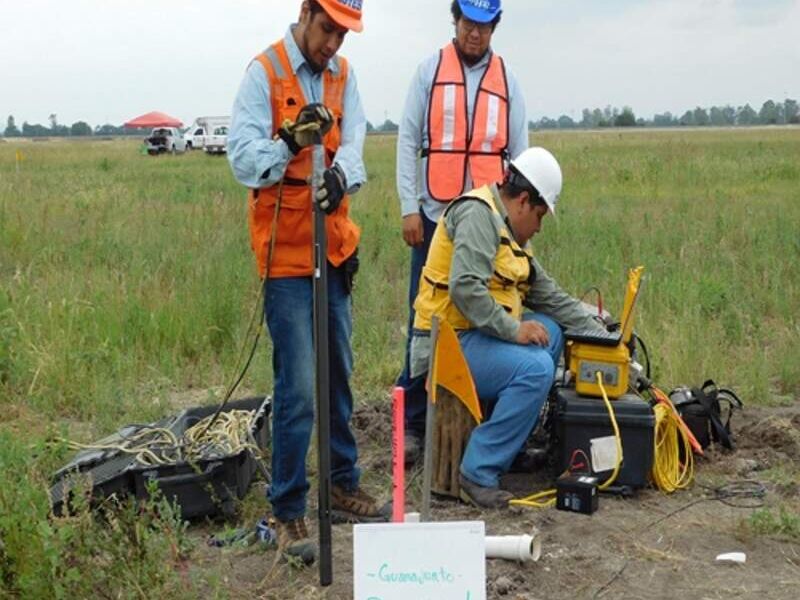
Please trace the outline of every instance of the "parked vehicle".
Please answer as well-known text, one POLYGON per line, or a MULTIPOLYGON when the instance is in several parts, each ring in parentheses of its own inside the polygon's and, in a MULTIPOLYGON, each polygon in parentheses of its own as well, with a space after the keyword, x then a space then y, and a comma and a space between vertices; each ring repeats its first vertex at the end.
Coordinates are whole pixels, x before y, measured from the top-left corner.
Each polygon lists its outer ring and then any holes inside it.
POLYGON ((200 117, 196 119, 184 134, 184 140, 186 143, 187 150, 198 149, 205 148, 207 138, 212 135, 215 128, 224 126, 225 127, 230 127, 230 117, 221 116, 215 117, 200 117))
POLYGON ((228 126, 221 126, 214 129, 212 135, 206 137, 204 151, 209 154, 225 154, 227 151, 227 146, 228 126))
POLYGON ((153 155, 166 152, 177 153, 181 153, 185 152, 186 148, 185 142, 179 130, 173 127, 158 127, 153 129, 150 135, 145 139, 145 143, 148 154, 153 155))

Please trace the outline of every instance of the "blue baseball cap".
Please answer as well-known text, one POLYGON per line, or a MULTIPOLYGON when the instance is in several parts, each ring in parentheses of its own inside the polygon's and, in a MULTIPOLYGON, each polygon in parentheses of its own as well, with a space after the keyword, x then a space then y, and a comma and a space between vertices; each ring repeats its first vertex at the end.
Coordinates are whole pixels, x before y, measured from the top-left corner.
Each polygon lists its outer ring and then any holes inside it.
POLYGON ((488 23, 494 20, 501 11, 501 0, 458 0, 458 3, 465 17, 477 23, 488 23))

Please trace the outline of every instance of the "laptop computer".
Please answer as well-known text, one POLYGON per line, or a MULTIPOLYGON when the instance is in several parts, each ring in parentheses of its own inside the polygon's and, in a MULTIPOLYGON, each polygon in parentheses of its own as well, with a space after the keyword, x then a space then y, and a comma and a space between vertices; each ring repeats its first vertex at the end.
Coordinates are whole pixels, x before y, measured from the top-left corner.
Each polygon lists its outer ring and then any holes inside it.
POLYGON ((643 267, 638 267, 629 271, 623 306, 622 319, 622 325, 620 329, 612 332, 606 331, 598 331, 590 329, 567 329, 564 333, 566 339, 574 342, 609 347, 617 346, 621 343, 627 344, 630 340, 633 332, 634 310, 641 286, 643 267))

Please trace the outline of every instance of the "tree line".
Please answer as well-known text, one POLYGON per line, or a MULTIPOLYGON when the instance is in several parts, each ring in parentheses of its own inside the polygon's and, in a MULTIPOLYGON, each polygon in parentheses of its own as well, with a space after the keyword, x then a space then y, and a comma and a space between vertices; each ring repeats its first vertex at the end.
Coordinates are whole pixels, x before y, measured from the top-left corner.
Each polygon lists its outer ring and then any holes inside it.
POLYGON ((577 121, 566 114, 557 118, 543 117, 537 121, 529 121, 529 129, 561 129, 623 127, 713 127, 800 124, 800 108, 797 101, 787 98, 784 102, 766 101, 758 112, 749 104, 737 107, 729 105, 706 108, 698 107, 685 111, 681 116, 675 115, 668 111, 660 114, 655 114, 652 119, 637 118, 632 108, 627 106, 621 108, 607 106, 603 109, 583 109, 581 120, 577 121))
MULTIPOLYGON (((670 111, 654 115, 652 119, 637 118, 632 108, 627 106, 621 108, 607 106, 603 109, 583 109, 579 122, 566 114, 557 118, 543 117, 537 121, 529 120, 529 129, 581 129, 615 127, 704 127, 800 124, 800 107, 796 100, 787 98, 784 102, 765 101, 758 112, 748 104, 737 107, 729 105, 706 108, 698 107, 685 111, 681 116, 673 115, 670 111)), ((91 127, 86 121, 78 121, 69 126, 59 124, 55 113, 49 116, 49 126, 24 122, 21 128, 17 127, 14 117, 9 115, 3 135, 8 138, 21 137, 118 136, 141 136, 141 130, 107 124, 91 127)), ((399 126, 387 118, 383 123, 375 127, 371 122, 367 122, 367 133, 397 133, 399 126)))
POLYGON ((77 121, 70 126, 59 124, 56 113, 49 116, 49 125, 33 124, 24 121, 20 129, 17 125, 13 115, 9 115, 6 122, 6 126, 2 134, 5 138, 24 137, 38 138, 45 137, 74 137, 97 136, 120 136, 124 135, 135 136, 142 136, 141 130, 107 124, 91 127, 86 121, 77 121))

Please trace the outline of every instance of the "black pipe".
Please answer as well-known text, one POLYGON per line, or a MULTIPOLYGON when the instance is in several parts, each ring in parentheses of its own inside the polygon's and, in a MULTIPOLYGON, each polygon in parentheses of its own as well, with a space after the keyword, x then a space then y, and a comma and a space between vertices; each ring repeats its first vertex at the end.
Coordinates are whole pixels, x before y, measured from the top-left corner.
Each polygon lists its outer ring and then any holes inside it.
MULTIPOLYGON (((333 581, 331 503, 331 462, 330 439, 330 382, 328 353, 329 341, 328 303, 327 242, 325 222, 326 214, 313 202, 314 223, 313 234, 314 262, 315 266, 314 279, 314 330, 316 377, 316 394, 317 414, 319 498, 318 520, 320 557, 319 566, 320 586, 330 586, 333 581)), ((312 193, 315 194, 321 181, 324 168, 324 148, 320 145, 315 145, 313 151, 313 178, 312 193)))

